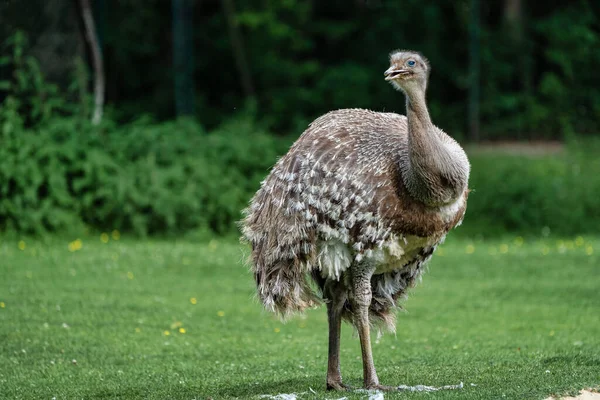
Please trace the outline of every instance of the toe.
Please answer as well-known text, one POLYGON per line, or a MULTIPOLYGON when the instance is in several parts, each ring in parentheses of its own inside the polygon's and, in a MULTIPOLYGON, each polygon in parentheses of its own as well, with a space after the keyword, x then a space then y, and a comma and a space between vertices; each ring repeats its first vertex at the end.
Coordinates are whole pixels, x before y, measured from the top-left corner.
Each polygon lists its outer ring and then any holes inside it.
POLYGON ((351 387, 345 384, 340 381, 328 381, 327 384, 327 390, 344 391, 352 390, 351 389, 351 387))
POLYGON ((367 390, 371 390, 390 391, 396 391, 399 389, 398 388, 394 386, 390 386, 378 384, 373 384, 371 385, 367 385, 366 388, 367 390))

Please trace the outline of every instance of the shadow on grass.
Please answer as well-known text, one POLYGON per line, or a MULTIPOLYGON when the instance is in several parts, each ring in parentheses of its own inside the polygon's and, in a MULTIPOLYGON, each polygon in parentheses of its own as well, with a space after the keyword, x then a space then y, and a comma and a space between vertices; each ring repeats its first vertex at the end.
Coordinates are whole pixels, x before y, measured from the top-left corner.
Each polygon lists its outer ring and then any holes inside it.
POLYGON ((112 390, 103 388, 105 389, 99 389, 96 391, 90 391, 85 394, 85 398, 92 399, 105 399, 128 398, 143 398, 149 394, 146 391, 139 388, 127 388, 123 389, 119 388, 113 389, 112 390))
POLYGON ((259 382, 256 384, 249 383, 237 384, 230 386, 221 388, 216 394, 217 398, 222 397, 237 397, 244 398, 263 395, 275 395, 283 393, 295 393, 308 392, 310 387, 316 391, 321 390, 325 388, 325 383, 323 378, 316 375, 311 377, 286 379, 264 382, 259 382))
POLYGON ((595 366, 600 366, 600 358, 596 357, 592 355, 578 354, 572 355, 564 355, 549 357, 542 360, 543 365, 559 364, 572 365, 595 366))
POLYGON ((237 398, 241 399, 258 398, 262 395, 272 395, 297 393, 310 394, 310 387, 316 391, 324 388, 324 383, 318 384, 315 378, 308 378, 286 379, 255 384, 251 383, 242 383, 212 388, 194 385, 183 387, 169 386, 169 385, 153 387, 124 387, 88 389, 83 397, 89 399, 117 399, 124 398, 165 399, 169 398, 176 399, 197 399, 201 400, 237 398))

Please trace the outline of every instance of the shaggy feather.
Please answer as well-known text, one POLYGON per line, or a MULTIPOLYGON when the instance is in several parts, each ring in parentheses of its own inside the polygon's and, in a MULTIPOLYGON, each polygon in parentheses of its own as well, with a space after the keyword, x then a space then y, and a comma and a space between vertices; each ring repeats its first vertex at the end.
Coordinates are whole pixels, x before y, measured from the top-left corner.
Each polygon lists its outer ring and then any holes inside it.
MULTIPOLYGON (((450 229, 462 219, 466 205, 467 191, 464 187, 462 195, 450 204, 431 208, 412 198, 404 187, 401 172, 402 155, 408 146, 406 116, 353 109, 332 112, 314 121, 285 156, 279 160, 251 202, 243 222, 243 236, 252 246, 252 268, 256 278, 259 296, 266 308, 285 316, 319 304, 319 295, 310 288, 307 277, 313 269, 319 270, 322 277, 339 281, 352 262, 373 262, 379 265, 377 273, 373 276, 373 302, 370 315, 392 330, 395 318, 389 313, 418 276, 427 260, 417 256, 425 248, 434 248, 450 229)), ((351 311, 348 306, 346 316, 351 320, 351 311)))
MULTIPOLYGON (((449 230, 461 222, 465 212, 468 189, 469 164, 466 155, 456 141, 431 124, 426 108, 424 94, 426 76, 421 83, 408 81, 400 86, 407 96, 407 117, 392 113, 381 113, 360 109, 347 109, 330 112, 316 119, 276 164, 251 201, 242 223, 243 238, 252 245, 252 270, 256 279, 259 297, 266 308, 285 316, 319 304, 326 282, 333 281, 350 288, 348 272, 351 266, 362 264, 375 271, 371 279, 372 301, 370 307, 371 323, 381 323, 392 331, 396 324, 392 311, 408 289, 415 284, 436 247, 443 239, 449 230), (317 283, 318 291, 311 289, 310 278, 317 283)), ((352 321, 352 308, 348 300, 344 306, 344 317, 352 321)), ((392 66, 406 58, 406 54, 394 53, 391 57, 392 66)), ((428 61, 422 61, 422 67, 428 71, 428 61)))

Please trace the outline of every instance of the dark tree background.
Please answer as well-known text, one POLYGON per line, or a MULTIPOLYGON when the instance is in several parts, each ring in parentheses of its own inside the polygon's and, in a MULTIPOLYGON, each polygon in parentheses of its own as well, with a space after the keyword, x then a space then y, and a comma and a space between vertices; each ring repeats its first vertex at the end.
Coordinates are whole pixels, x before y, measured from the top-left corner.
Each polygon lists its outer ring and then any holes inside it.
POLYGON ((428 94, 430 110, 435 123, 460 141, 511 141, 495 148, 539 150, 568 149, 564 153, 536 158, 508 155, 499 157, 485 153, 489 145, 468 147, 472 168, 468 226, 474 232, 563 233, 597 232, 600 219, 597 195, 600 187, 599 131, 600 111, 600 0, 117 0, 0 0, 0 232, 38 233, 67 231, 83 226, 99 230, 164 235, 198 231, 225 234, 237 231, 236 220, 271 166, 313 119, 333 109, 355 107, 404 113, 404 97, 383 80, 390 51, 401 48, 419 50, 431 60, 432 70, 428 94), (546 143, 518 144, 513 141, 560 140, 566 144, 546 143))
MULTIPOLYGON (((273 131, 284 134, 301 131, 308 121, 331 109, 353 107, 403 112, 403 98, 382 81, 382 73, 387 67, 387 55, 392 49, 407 48, 424 52, 433 66, 429 95, 431 111, 436 123, 461 138, 480 128, 480 139, 559 138, 568 133, 597 133, 600 116, 600 38, 599 1, 585 0, 560 1, 502 0, 356 0, 96 0, 92 2, 105 65, 107 106, 119 121, 128 121, 142 114, 150 114, 159 120, 172 119, 177 113, 194 115, 209 130, 243 109, 254 110, 257 120, 273 131)), ((75 1, 53 0, 0 0, 0 40, 20 29, 28 33, 32 54, 39 59, 47 78, 67 88, 72 78, 75 58, 80 57, 93 64, 83 36, 81 17, 75 1)))

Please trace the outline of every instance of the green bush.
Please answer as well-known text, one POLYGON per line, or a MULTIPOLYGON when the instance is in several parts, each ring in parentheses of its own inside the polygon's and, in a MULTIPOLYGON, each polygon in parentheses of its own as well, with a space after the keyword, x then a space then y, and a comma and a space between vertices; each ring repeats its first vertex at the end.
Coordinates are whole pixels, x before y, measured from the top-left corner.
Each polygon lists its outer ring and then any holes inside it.
POLYGON ((597 232, 600 225, 600 213, 598 195, 600 191, 600 163, 593 150, 582 150, 582 144, 574 144, 562 154, 551 156, 532 156, 497 154, 471 154, 472 171, 470 185, 473 191, 470 195, 467 214, 465 220, 465 231, 471 233, 479 231, 484 234, 493 234, 499 232, 520 232, 526 234, 552 233, 562 235, 568 235, 597 232))
POLYGON ((25 56, 26 38, 18 32, 6 42, 5 49, 9 55, 0 59, 0 64, 12 66, 12 79, 0 81, 0 88, 6 96, 0 107, 0 230, 37 234, 49 231, 62 231, 84 226, 105 230, 115 229, 134 232, 140 235, 180 233, 196 229, 206 229, 218 233, 234 232, 237 221, 251 194, 274 161, 285 149, 286 141, 264 134, 254 123, 256 113, 251 104, 236 118, 230 119, 208 135, 196 121, 184 120, 158 123, 147 117, 125 124, 117 125, 110 117, 110 109, 101 125, 93 127, 85 113, 91 109, 89 96, 77 86, 85 84, 85 80, 75 80, 70 90, 80 96, 61 93, 55 85, 46 82, 35 59, 25 56))
MULTIPOLYGON (((78 205, 70 191, 68 180, 68 168, 75 155, 72 148, 61 148, 60 144, 49 142, 46 132, 36 135, 24 134, 18 118, 3 120, 0 141, 0 226, 6 229, 39 233, 49 229, 57 229, 69 226, 78 221, 77 210, 78 205)), ((8 101, 6 109, 10 107, 12 102, 8 101)), ((13 110, 5 110, 8 115, 13 110)))
MULTIPOLYGON (((103 230, 117 229, 138 234, 179 234, 198 229, 206 229, 219 234, 236 232, 235 221, 279 155, 284 154, 291 140, 275 139, 254 126, 249 116, 230 121, 211 133, 205 133, 197 123, 185 120, 161 123, 142 118, 129 124, 117 126, 109 121, 98 127, 76 117, 57 117, 34 128, 26 128, 14 109, 14 101, 8 100, 0 110, 0 229, 31 233, 66 230, 83 225, 103 230)), ((472 152, 471 193, 463 230, 467 234, 480 233, 486 235, 509 232, 538 235, 543 230, 565 235, 596 232, 600 222, 597 194, 600 190, 600 161, 595 158, 599 145, 588 140, 583 144, 574 144, 562 155, 540 157, 478 153, 472 152)))
MULTIPOLYGON (((195 121, 186 119, 157 123, 147 116, 126 124, 117 124, 110 118, 110 109, 101 125, 93 126, 89 121, 89 96, 75 84, 70 89, 79 96, 60 93, 55 86, 45 81, 35 60, 23 55, 24 37, 17 34, 11 40, 7 57, 0 57, 0 65, 9 63, 14 66, 12 79, 0 81, 0 88, 6 96, 0 107, 0 230, 36 234, 70 230, 86 226, 101 230, 117 229, 143 235, 169 235, 201 230, 222 234, 234 233, 242 210, 278 157, 285 153, 293 138, 283 139, 267 133, 256 123, 257 113, 253 104, 248 104, 245 110, 208 133, 195 121)), ((557 156, 531 157, 472 152, 471 194, 463 231, 468 234, 489 234, 511 232, 526 234, 552 233, 566 235, 597 232, 600 220, 597 195, 600 191, 600 141, 587 139, 579 143, 573 140, 565 153, 557 156)))
POLYGON ((82 223, 100 230, 117 229, 141 234, 172 234, 202 228, 219 233, 231 233, 250 196, 282 150, 279 142, 264 134, 256 132, 251 124, 243 119, 232 122, 207 135, 198 124, 190 121, 158 123, 143 119, 118 127, 107 124, 97 128, 77 118, 57 118, 32 130, 18 127, 3 134, 0 140, 0 229, 34 233, 65 230, 82 223))

